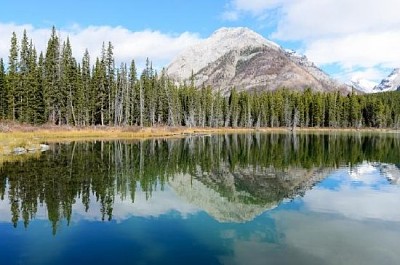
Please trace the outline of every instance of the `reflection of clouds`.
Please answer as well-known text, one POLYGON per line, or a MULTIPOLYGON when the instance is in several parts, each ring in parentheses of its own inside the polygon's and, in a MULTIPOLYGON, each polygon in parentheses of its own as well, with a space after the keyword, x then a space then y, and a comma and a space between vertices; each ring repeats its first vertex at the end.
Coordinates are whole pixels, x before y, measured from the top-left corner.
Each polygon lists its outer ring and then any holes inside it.
MULTIPOLYGON (((167 188, 164 191, 154 192, 151 197, 146 199, 146 193, 138 190, 135 195, 135 200, 133 204, 130 197, 126 198, 123 200, 118 196, 116 196, 113 207, 113 214, 112 219, 118 221, 123 221, 133 216, 142 217, 156 217, 174 211, 179 212, 184 217, 199 211, 197 208, 183 201, 173 192, 167 188)), ((83 204, 80 203, 73 206, 73 220, 77 221, 81 219, 88 220, 101 220, 100 211, 100 203, 91 203, 88 212, 85 212, 85 208, 83 204)), ((91 198, 91 202, 95 202, 95 197, 91 198)))
MULTIPOLYGON (((344 219, 327 218, 326 216, 310 213, 304 214, 304 213, 289 211, 279 211, 272 216, 276 219, 277 229, 277 233, 284 233, 284 242, 288 249, 296 249, 310 256, 318 258, 322 261, 320 264, 366 264, 400 264, 400 255, 398 255, 398 247, 400 243, 400 231, 390 226, 384 226, 374 223, 365 223, 344 219)), ((309 264, 299 259, 295 264, 309 264)))
POLYGON ((241 265, 239 264, 257 265, 272 264, 277 265, 298 264, 317 265, 324 264, 323 260, 317 257, 308 254, 291 247, 283 247, 277 244, 251 240, 236 240, 233 244, 232 255, 220 256, 219 259, 222 264, 234 264, 241 265))
POLYGON ((370 163, 366 162, 363 162, 363 163, 354 167, 349 170, 349 175, 353 181, 362 182, 366 184, 372 184, 376 182, 378 178, 382 178, 379 175, 379 170, 374 166, 370 163))
MULTIPOLYGON (((133 216, 142 217, 156 217, 174 211, 178 212, 184 218, 199 211, 199 209, 183 201, 170 189, 166 188, 163 192, 154 192, 150 198, 146 199, 146 193, 138 190, 135 195, 135 201, 133 204, 130 196, 122 200, 119 196, 116 196, 113 206, 112 220, 123 221, 133 216)), ((72 207, 72 221, 75 222, 82 220, 97 221, 101 221, 101 205, 96 200, 95 194, 90 197, 90 204, 87 213, 85 210, 85 206, 78 200, 72 207)), ((10 208, 10 202, 7 196, 5 196, 5 200, 0 202, 0 222, 10 222, 12 218, 10 208)), ((46 205, 38 207, 35 219, 42 220, 47 220, 48 217, 46 205)))
POLYGON ((349 175, 353 180, 362 182, 366 184, 376 184, 377 181, 381 179, 381 176, 385 176, 392 184, 400 184, 400 169, 396 166, 392 164, 381 163, 373 162, 364 162, 354 167, 349 171, 349 175))
POLYGON ((360 220, 371 218, 387 221, 400 221, 400 213, 399 209, 400 201, 400 190, 396 187, 386 187, 385 189, 378 191, 374 191, 367 187, 355 188, 348 186, 344 186, 337 190, 331 190, 318 188, 309 193, 304 196, 303 201, 306 208, 312 211, 317 212, 340 214, 349 218, 360 220))
MULTIPOLYGON (((300 211, 286 210, 279 210, 272 212, 271 216, 275 221, 275 234, 279 236, 276 243, 265 242, 265 238, 253 237, 241 238, 239 232, 232 232, 228 233, 235 236, 227 237, 225 232, 222 238, 228 238, 232 240, 232 251, 230 255, 220 257, 220 261, 225 264, 330 264, 334 265, 361 264, 369 265, 382 264, 400 264, 400 257, 397 252, 400 244, 400 231, 397 225, 400 220, 400 187, 389 185, 382 175, 388 178, 390 171, 384 169, 393 169, 395 165, 390 165, 362 163, 351 171, 341 169, 329 176, 337 181, 338 186, 320 185, 309 191, 300 199, 304 207, 300 211)), ((252 231, 252 235, 259 234, 260 231, 252 231)))
POLYGON ((398 186, 383 185, 380 167, 368 163, 364 163, 354 168, 355 169, 348 174, 344 171, 340 174, 335 175, 340 182, 340 186, 335 188, 334 190, 323 187, 318 187, 304 196, 303 201, 306 208, 312 211, 317 212, 340 214, 349 218, 360 220, 372 218, 388 221, 400 221, 400 211, 397 210, 400 203, 400 190, 398 186), (358 185, 352 185, 355 178, 358 185))

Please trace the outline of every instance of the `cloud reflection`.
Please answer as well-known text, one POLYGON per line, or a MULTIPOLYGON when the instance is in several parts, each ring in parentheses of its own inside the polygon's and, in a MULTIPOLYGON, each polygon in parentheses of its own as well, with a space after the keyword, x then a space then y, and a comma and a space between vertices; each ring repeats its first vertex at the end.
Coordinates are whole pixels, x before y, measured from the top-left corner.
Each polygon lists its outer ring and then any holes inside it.
MULTIPOLYGON (((382 176, 382 164, 371 164, 366 162, 357 166, 349 171, 345 170, 341 170, 333 174, 332 178, 336 178, 340 184, 333 189, 322 185, 318 186, 312 191, 307 193, 302 200, 306 209, 313 212, 337 214, 356 220, 375 219, 398 222, 400 219, 400 210, 397 209, 400 204, 400 186, 384 185, 382 184, 387 181, 382 176)), ((389 166, 385 165, 386 169, 389 166)))

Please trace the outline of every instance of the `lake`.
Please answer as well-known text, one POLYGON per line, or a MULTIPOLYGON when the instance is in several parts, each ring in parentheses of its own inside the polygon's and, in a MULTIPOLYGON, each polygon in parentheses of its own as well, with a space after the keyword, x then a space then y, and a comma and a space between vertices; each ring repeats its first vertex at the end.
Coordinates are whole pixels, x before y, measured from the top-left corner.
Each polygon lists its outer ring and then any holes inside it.
POLYGON ((36 156, 0 165, 0 264, 268 264, 400 264, 400 137, 396 134, 337 133, 315 134, 279 134, 255 133, 234 135, 194 135, 179 139, 167 139, 75 142, 50 144, 50 150, 36 156))

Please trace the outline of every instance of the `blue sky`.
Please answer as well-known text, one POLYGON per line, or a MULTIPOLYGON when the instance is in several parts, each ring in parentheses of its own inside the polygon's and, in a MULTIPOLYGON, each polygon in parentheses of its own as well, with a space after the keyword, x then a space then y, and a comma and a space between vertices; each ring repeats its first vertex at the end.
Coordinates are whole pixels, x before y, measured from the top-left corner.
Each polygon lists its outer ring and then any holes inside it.
POLYGON ((70 37, 76 58, 80 58, 85 48, 89 48, 92 58, 98 55, 103 41, 112 41, 115 47, 115 55, 118 62, 136 60, 141 64, 148 56, 158 68, 164 66, 187 47, 207 37, 220 27, 234 27, 241 26, 248 27, 285 48, 293 49, 305 55, 328 73, 342 80, 357 79, 368 79, 378 81, 389 73, 392 68, 400 67, 400 54, 398 50, 400 43, 400 17, 398 13, 400 2, 396 0, 365 0, 361 2, 357 0, 212 0, 194 1, 172 0, 102 1, 86 0, 54 1, 2 0, 1 5, 0 30, 0 57, 7 59, 11 33, 16 30, 18 37, 25 28, 39 50, 45 49, 50 29, 54 24, 62 38, 70 37))

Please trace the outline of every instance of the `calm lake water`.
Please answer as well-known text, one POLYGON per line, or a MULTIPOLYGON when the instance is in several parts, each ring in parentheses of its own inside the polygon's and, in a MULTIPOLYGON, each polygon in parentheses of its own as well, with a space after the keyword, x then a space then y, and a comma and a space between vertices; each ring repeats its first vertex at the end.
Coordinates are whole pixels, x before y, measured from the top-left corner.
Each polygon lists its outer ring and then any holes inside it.
POLYGON ((347 264, 400 264, 400 135, 328 134, 245 134, 241 135, 199 135, 182 139, 102 142, 74 142, 66 144, 52 144, 51 149, 38 157, 0 165, 0 264, 268 264, 347 264))

